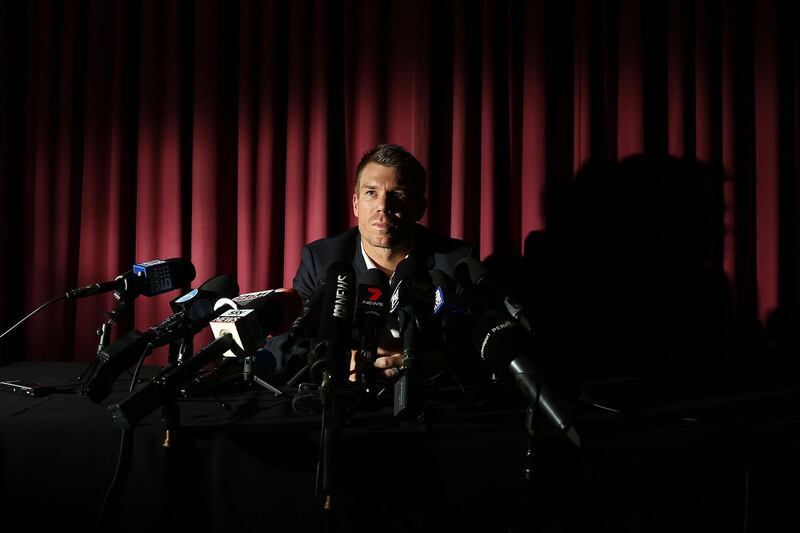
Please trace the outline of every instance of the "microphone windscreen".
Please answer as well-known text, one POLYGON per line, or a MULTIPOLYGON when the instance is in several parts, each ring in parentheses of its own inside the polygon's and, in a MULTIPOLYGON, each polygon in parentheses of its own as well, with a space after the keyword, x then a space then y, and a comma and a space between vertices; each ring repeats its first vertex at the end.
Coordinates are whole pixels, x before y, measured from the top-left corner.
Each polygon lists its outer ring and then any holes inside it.
POLYGON ((349 364, 349 347, 354 314, 356 286, 355 272, 353 266, 349 262, 339 261, 327 266, 326 273, 325 293, 320 311, 320 318, 315 347, 312 353, 311 374, 318 381, 323 371, 328 370, 336 377, 337 381, 346 381, 349 364))
POLYGON ((183 258, 171 258, 164 261, 168 264, 175 285, 177 286, 184 285, 193 281, 196 277, 196 269, 192 262, 183 258))
POLYGON ((416 279, 418 275, 418 267, 415 261, 411 257, 407 257, 399 262, 391 281, 392 288, 395 287, 398 283, 404 279, 416 279))
POLYGON ((498 376, 505 379, 511 377, 532 407, 541 410, 557 429, 565 432, 567 437, 580 448, 580 438, 543 378, 534 367, 527 341, 527 330, 519 323, 508 318, 502 312, 490 311, 480 316, 475 322, 474 337, 475 344, 481 356, 498 376))
POLYGON ((189 283, 195 279, 196 273, 194 265, 188 260, 181 258, 174 258, 165 260, 155 260, 138 263, 133 266, 133 272, 137 276, 141 294, 148 296, 153 296, 167 292, 189 283))
POLYGON ((455 281, 449 276, 441 270, 435 269, 430 272, 431 279, 435 288, 434 301, 434 315, 438 315, 442 316, 447 314, 466 315, 466 309, 462 301, 457 295, 455 287, 455 281))
POLYGON ((302 313, 303 307, 302 298, 299 293, 292 289, 275 289, 261 297, 245 301, 240 305, 240 309, 252 309, 255 313, 258 322, 267 335, 276 335, 286 332, 297 317, 302 313))
POLYGON ((170 259, 165 259, 176 278, 186 280, 187 283, 194 280, 197 276, 197 272, 194 267, 191 261, 182 257, 174 257, 170 259))
POLYGON ((229 275, 221 275, 210 279, 201 284, 199 288, 193 289, 187 293, 171 301, 170 305, 174 313, 178 313, 184 311, 189 320, 199 320, 209 315, 215 310, 217 302, 223 299, 234 297, 238 292, 238 285, 229 275))
MULTIPOLYGON (((304 337, 317 325, 318 321, 320 308, 326 291, 325 280, 323 275, 315 291, 305 302, 302 307, 301 311, 289 328, 288 333, 289 342, 293 342, 297 339, 304 337)), ((301 301, 303 299, 301 294, 301 301)))
POLYGON ((366 271, 359 275, 356 309, 360 322, 363 318, 364 313, 369 313, 384 316, 386 311, 389 289, 389 280, 385 273, 379 269, 374 268, 366 271))
POLYGON ((456 280, 462 287, 467 288, 479 282, 479 281, 487 276, 487 271, 483 263, 471 257, 464 257, 456 263, 455 270, 456 280))
POLYGON ((358 280, 359 284, 378 287, 379 286, 388 286, 389 282, 388 276, 384 272, 377 268, 371 268, 359 275, 358 280))
POLYGON ((514 358, 523 354, 528 343, 526 330, 519 324, 498 311, 489 311, 479 316, 474 322, 474 343, 482 359, 499 375, 508 375, 508 366, 514 358))
MULTIPOLYGON (((226 334, 231 335, 240 348, 247 354, 252 354, 264 347, 268 336, 284 333, 302 309, 302 299, 299 293, 291 289, 278 289, 244 295, 236 309, 230 309, 214 319, 209 324, 215 337, 220 337, 226 334)), ((225 353, 225 357, 236 357, 236 353, 230 351, 225 353)))
POLYGON ((436 287, 442 287, 450 292, 454 289, 455 283, 453 279, 444 272, 438 269, 435 269, 430 272, 430 276, 433 284, 436 287))
POLYGON ((226 274, 222 274, 212 278, 200 285, 199 290, 214 294, 219 296, 219 298, 233 298, 239 294, 239 286, 235 279, 231 276, 226 274))

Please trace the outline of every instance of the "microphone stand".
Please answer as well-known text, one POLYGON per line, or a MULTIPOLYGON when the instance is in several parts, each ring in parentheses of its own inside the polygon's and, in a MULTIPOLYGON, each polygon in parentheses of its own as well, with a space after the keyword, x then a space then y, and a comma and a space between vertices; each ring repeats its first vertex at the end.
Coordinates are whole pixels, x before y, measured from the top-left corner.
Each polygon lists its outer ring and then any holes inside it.
POLYGON ((128 291, 115 291, 114 296, 116 300, 116 304, 112 310, 106 313, 108 320, 103 322, 96 331, 96 334, 99 338, 95 358, 86 369, 75 381, 82 382, 85 378, 86 380, 81 390, 81 395, 85 395, 85 390, 88 383, 94 376, 101 363, 100 353, 110 344, 112 328, 128 310, 133 299, 128 291))
POLYGON ((337 456, 339 441, 341 411, 339 403, 339 393, 338 388, 342 385, 337 383, 330 370, 324 370, 320 389, 322 404, 322 427, 320 441, 320 460, 318 465, 317 480, 318 491, 316 503, 321 504, 322 516, 322 532, 335 532, 334 512, 335 508, 334 494, 336 477, 337 456))
POLYGON ((427 415, 427 400, 423 397, 424 389, 419 370, 416 366, 417 341, 419 333, 414 308, 410 306, 401 310, 399 316, 401 335, 403 340, 402 357, 403 367, 394 385, 394 405, 393 412, 395 418, 409 420, 418 419, 421 415, 426 421, 430 421, 427 415))
POLYGON ((536 523, 537 511, 536 513, 537 501, 537 496, 536 485, 534 481, 535 451, 534 407, 529 404, 526 410, 526 420, 527 448, 525 454, 525 458, 524 477, 526 486, 525 495, 523 499, 523 508, 525 512, 522 518, 527 522, 527 526, 524 530, 534 533, 538 530, 536 523))
POLYGON ((94 375, 100 363, 99 353, 110 344, 111 329, 114 323, 113 320, 108 320, 100 325, 96 331, 99 340, 96 352, 96 356, 90 364, 81 375, 76 378, 76 381, 81 382, 88 374, 88 378, 81 389, 81 394, 85 393, 86 384, 89 382, 94 375))
POLYGON ((283 392, 257 376, 253 370, 255 355, 253 354, 246 354, 243 359, 243 378, 244 382, 251 386, 254 383, 271 392, 278 396, 284 396, 283 392))
POLYGON ((162 441, 165 456, 165 474, 166 494, 177 495, 167 500, 167 523, 171 530, 177 530, 180 501, 177 497, 180 493, 179 478, 179 465, 181 446, 179 441, 180 413, 176 395, 165 395, 161 419, 163 432, 162 441))
POLYGON ((193 355, 194 349, 193 337, 189 336, 181 338, 169 344, 168 362, 171 364, 180 364, 193 355))
POLYGON ((177 402, 177 397, 173 394, 165 394, 163 398, 162 416, 161 420, 163 430, 162 447, 169 450, 176 442, 178 437, 177 433, 180 426, 180 413, 177 402))

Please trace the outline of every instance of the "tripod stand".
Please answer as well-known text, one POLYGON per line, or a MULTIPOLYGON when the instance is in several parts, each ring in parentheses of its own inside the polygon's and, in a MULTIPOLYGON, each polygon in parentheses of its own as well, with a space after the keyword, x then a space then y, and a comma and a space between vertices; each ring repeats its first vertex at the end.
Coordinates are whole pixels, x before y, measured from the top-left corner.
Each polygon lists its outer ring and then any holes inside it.
POLYGON ((243 381, 250 385, 254 383, 267 390, 274 393, 277 396, 283 396, 284 394, 282 391, 271 385, 264 380, 258 377, 253 370, 255 359, 255 354, 251 355, 245 355, 243 361, 243 381))
POLYGON ((134 298, 128 291, 115 291, 114 296, 116 303, 113 309, 105 314, 109 318, 101 324, 96 331, 96 334, 99 338, 95 358, 81 375, 76 378, 76 381, 84 383, 81 389, 81 394, 84 395, 88 384, 94 376, 100 366, 106 358, 102 352, 110 343, 112 327, 119 322, 119 321, 129 309, 134 298))

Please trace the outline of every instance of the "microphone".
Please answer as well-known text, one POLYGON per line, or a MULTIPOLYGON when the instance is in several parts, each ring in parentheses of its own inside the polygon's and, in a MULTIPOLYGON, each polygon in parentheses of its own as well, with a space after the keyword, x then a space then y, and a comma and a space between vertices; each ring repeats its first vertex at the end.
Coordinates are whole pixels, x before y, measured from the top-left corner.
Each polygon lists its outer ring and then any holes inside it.
POLYGON ((379 269, 373 267, 360 276, 356 304, 356 324, 360 324, 360 345, 356 368, 363 371, 363 376, 367 382, 371 382, 372 373, 370 368, 374 362, 378 347, 377 327, 385 321, 387 310, 386 302, 389 289, 389 280, 385 273, 379 269))
POLYGON ((319 282, 317 289, 304 305, 302 312, 292 324, 289 329, 287 337, 289 343, 293 343, 297 339, 307 336, 310 332, 312 327, 318 324, 320 308, 325 294, 325 281, 324 276, 319 282))
POLYGON ((446 347, 454 354, 458 354, 463 350, 471 352, 468 339, 467 323, 466 316, 470 313, 461 297, 456 293, 454 281, 443 271, 436 269, 430 272, 431 278, 435 288, 433 314, 441 334, 442 345, 446 347))
MULTIPOLYGON (((206 316, 213 314, 215 304, 236 296, 239 291, 238 283, 230 276, 223 274, 210 279, 203 283, 200 287, 174 299, 170 302, 170 306, 174 313, 182 315, 184 326, 194 321, 202 320, 206 316)), ((192 336, 183 336, 170 344, 170 362, 181 362, 193 352, 192 336)))
MULTIPOLYGON (((101 365, 92 379, 87 382, 85 392, 92 402, 99 403, 109 395, 118 376, 155 348, 183 338, 191 338, 206 326, 210 321, 229 309, 230 304, 215 308, 212 312, 193 320, 190 315, 191 309, 183 309, 143 332, 133 330, 102 349, 98 354, 101 365)), ((223 295, 203 289, 204 295, 214 301, 225 299, 223 295)), ((206 283, 213 287, 217 287, 217 278, 213 278, 206 283)))
MULTIPOLYGON (((254 353, 259 349, 263 347, 269 335, 276 335, 286 332, 293 320, 300 314, 302 307, 302 299, 299 293, 292 289, 281 289, 264 291, 242 295, 232 300, 238 305, 238 309, 230 309, 213 319, 209 324, 215 337, 219 338, 225 335, 230 335, 242 351, 249 354, 254 353)), ((236 350, 229 350, 222 354, 226 357, 238 357, 236 350)))
POLYGON ((229 350, 240 350, 231 334, 224 334, 207 345, 182 364, 169 366, 164 369, 154 378, 136 389, 121 401, 108 407, 115 425, 122 429, 130 428, 176 394, 179 387, 190 379, 205 366, 218 358, 225 352, 229 350))
POLYGON ((406 258, 398 264, 392 279, 390 305, 389 313, 397 313, 401 334, 408 329, 406 325, 412 320, 417 329, 421 328, 423 320, 429 316, 434 306, 435 296, 435 290, 432 285, 418 278, 418 267, 412 258, 406 258))
POLYGON ((407 412, 411 406, 412 399, 416 402, 411 390, 418 388, 415 364, 419 329, 419 317, 418 309, 431 309, 433 301, 433 291, 430 285, 417 279, 418 271, 417 266, 412 258, 407 257, 398 264, 393 278, 396 282, 391 298, 390 313, 397 313, 400 332, 403 346, 402 350, 403 372, 395 384, 394 415, 399 416, 407 412))
POLYGON ((284 331, 300 311, 302 299, 298 293, 290 288, 242 294, 232 300, 240 305, 238 309, 230 309, 209 323, 216 339, 183 363, 167 367, 151 381, 140 387, 120 402, 109 407, 116 425, 122 428, 129 428, 175 394, 179 388, 207 365, 220 357, 242 357, 254 354, 264 343, 267 334, 276 334, 284 331))
POLYGON ((237 308, 228 310, 210 323, 213 334, 218 338, 224 335, 232 335, 236 344, 233 349, 227 351, 222 355, 228 360, 241 358, 243 369, 242 376, 247 383, 256 383, 278 395, 284 394, 255 375, 254 366, 259 353, 263 354, 260 362, 269 368, 270 373, 284 366, 284 361, 280 360, 270 351, 265 348, 268 336, 283 334, 295 318, 300 314, 302 307, 302 296, 293 289, 282 288, 273 290, 246 294, 234 299, 237 308))
POLYGON ((209 279, 197 288, 170 301, 170 307, 174 313, 183 313, 188 320, 197 320, 212 313, 216 302, 223 298, 235 298, 239 293, 239 285, 231 276, 224 274, 209 279))
POLYGON ((474 341, 482 359, 500 376, 511 377, 533 408, 540 407, 553 425, 566 435, 573 444, 580 448, 579 436, 559 407, 552 392, 535 369, 526 350, 528 334, 521 325, 509 319, 497 311, 489 311, 476 319, 474 341))
POLYGON ((531 332, 531 322, 528 318, 523 307, 490 278, 483 263, 471 257, 465 257, 457 262, 455 268, 455 274, 459 284, 468 292, 475 286, 482 295, 484 300, 488 301, 493 309, 504 308, 508 314, 520 323, 527 331, 531 332))
POLYGON ((430 272, 432 282, 435 287, 433 312, 434 316, 438 316, 443 317, 449 315, 463 316, 467 314, 467 310, 462 300, 457 294, 455 288, 455 281, 449 276, 441 270, 435 269, 430 272))
POLYGON ((311 378, 324 384, 327 378, 337 385, 347 382, 349 372, 350 348, 355 301, 356 284, 355 273, 351 264, 343 261, 339 261, 330 264, 326 269, 324 294, 321 305, 318 331, 314 348, 311 354, 310 368, 311 378))
POLYGON ((173 290, 189 283, 195 279, 196 275, 195 267, 190 261, 180 258, 175 258, 164 260, 156 259, 133 265, 133 269, 118 276, 113 280, 88 285, 70 290, 66 292, 66 299, 80 298, 96 294, 115 291, 127 294, 134 297, 140 295, 153 296, 173 290))

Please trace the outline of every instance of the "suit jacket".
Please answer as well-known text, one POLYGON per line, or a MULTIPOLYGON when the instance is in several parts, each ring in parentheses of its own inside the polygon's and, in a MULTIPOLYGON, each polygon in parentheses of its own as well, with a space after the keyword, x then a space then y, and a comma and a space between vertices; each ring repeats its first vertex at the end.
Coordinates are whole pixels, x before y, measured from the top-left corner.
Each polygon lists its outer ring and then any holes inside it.
MULTIPOLYGON (((361 251, 358 228, 354 227, 341 234, 312 242, 304 246, 301 253, 301 263, 293 281, 293 287, 306 301, 315 293, 328 266, 334 261, 347 261, 352 263, 357 277, 368 270, 361 251)), ((423 226, 416 225, 414 247, 410 255, 416 261, 420 271, 428 272, 435 269, 443 271, 453 279, 455 265, 461 259, 474 254, 474 248, 464 241, 435 235, 423 226)), ((285 368, 291 360, 305 360, 309 347, 306 342, 290 343, 287 334, 271 337, 257 356, 257 362, 261 359, 269 362, 262 364, 266 368, 285 368)))
MULTIPOLYGON (((293 288, 301 294, 304 300, 308 300, 314 293, 329 264, 336 261, 352 262, 357 277, 367 270, 361 249, 358 228, 354 227, 336 236, 315 241, 304 246, 301 253, 301 262, 293 282, 293 288)), ((422 225, 416 225, 414 247, 410 255, 425 272, 437 269, 442 271, 453 278, 455 265, 461 259, 474 254, 473 246, 461 240, 435 235, 422 225)))

